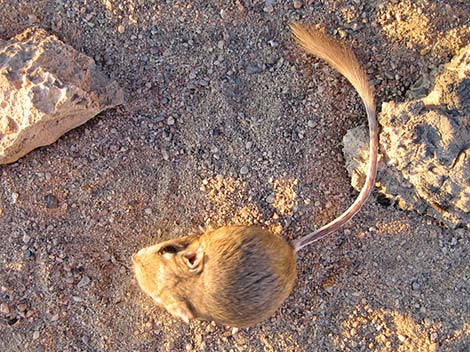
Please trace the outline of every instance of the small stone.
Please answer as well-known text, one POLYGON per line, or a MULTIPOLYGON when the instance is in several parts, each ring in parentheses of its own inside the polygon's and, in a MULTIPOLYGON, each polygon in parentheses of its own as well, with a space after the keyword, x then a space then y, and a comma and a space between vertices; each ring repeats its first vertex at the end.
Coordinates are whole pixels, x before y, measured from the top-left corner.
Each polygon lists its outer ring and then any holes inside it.
POLYGON ((155 119, 156 122, 160 122, 164 121, 165 118, 163 114, 160 114, 156 116, 155 119))
POLYGON ((274 11, 274 7, 273 6, 271 3, 267 3, 263 9, 264 12, 271 13, 274 11))
POLYGON ((247 166, 243 166, 240 170, 240 174, 242 175, 246 175, 249 171, 247 166))
POLYGON ((0 306, 0 313, 2 313, 6 315, 10 314, 11 311, 10 310, 9 306, 5 303, 1 303, 0 306))
POLYGON ((175 124, 175 120, 174 118, 170 116, 169 118, 168 116, 167 123, 169 126, 170 126, 175 124))
POLYGON ((260 66, 254 65, 248 65, 247 69, 246 70, 247 73, 250 74, 254 74, 262 72, 262 68, 258 67, 260 66))
POLYGON ((126 28, 122 25, 119 25, 117 29, 119 33, 122 33, 120 34, 124 33, 125 29, 126 28))
POLYGON ((146 208, 144 211, 146 215, 151 215, 152 213, 152 209, 150 208, 146 208))
POLYGON ((28 259, 33 259, 34 257, 34 253, 31 249, 27 248, 24 253, 25 258, 28 259))
POLYGON ((420 284, 418 282, 414 281, 412 284, 412 290, 416 291, 420 289, 420 284))
POLYGON ((39 331, 35 330, 37 331, 34 331, 33 336, 33 340, 37 340, 40 336, 40 335, 39 331))
POLYGON ((57 198, 52 194, 47 194, 44 198, 44 200, 46 203, 47 208, 51 209, 52 208, 58 208, 58 203, 59 203, 57 198))
POLYGON ((270 204, 273 204, 275 200, 275 194, 271 194, 266 198, 266 202, 270 204))
POLYGON ((91 281, 91 280, 88 276, 84 276, 79 282, 77 285, 78 288, 83 288, 89 285, 91 281))
POLYGON ((23 312, 25 312, 27 309, 27 305, 23 303, 19 304, 17 307, 18 311, 23 312))
POLYGON ((23 243, 28 244, 31 238, 29 235, 25 234, 24 234, 22 239, 23 243))
POLYGON ((0 165, 14 162, 35 148, 53 143, 64 133, 84 123, 105 109, 123 103, 124 95, 115 82, 109 81, 98 69, 94 59, 78 51, 62 42, 56 37, 39 28, 30 28, 7 41, 0 41, 0 57, 7 57, 9 60, 0 60, 0 75, 2 79, 2 101, 0 105, 0 135, 7 135, 9 138, 0 138, 0 165), (30 67, 34 68, 33 75, 30 67))
POLYGON ((17 202, 19 195, 18 193, 14 192, 11 195, 11 204, 15 204, 17 202))
POLYGON ((295 9, 299 9, 303 6, 302 1, 298 0, 294 0, 293 2, 293 6, 295 9))
POLYGON ((169 155, 168 152, 164 149, 161 150, 161 151, 163 159, 166 161, 170 160, 169 159, 169 155))
POLYGON ((312 120, 309 120, 307 123, 308 127, 311 128, 315 127, 316 126, 316 122, 312 120))

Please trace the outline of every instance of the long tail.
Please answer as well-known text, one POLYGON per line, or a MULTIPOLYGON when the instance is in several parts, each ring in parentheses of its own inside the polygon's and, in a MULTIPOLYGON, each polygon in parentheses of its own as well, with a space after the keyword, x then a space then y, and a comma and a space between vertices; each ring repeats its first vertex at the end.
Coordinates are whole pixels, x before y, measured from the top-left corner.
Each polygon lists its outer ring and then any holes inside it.
POLYGON ((291 29, 294 37, 298 45, 307 52, 316 56, 324 60, 345 77, 346 77, 358 93, 364 103, 368 119, 370 140, 369 165, 366 180, 356 200, 344 213, 334 220, 317 230, 299 239, 292 241, 295 251, 297 251, 337 230, 352 218, 361 208, 370 194, 374 186, 377 168, 378 144, 378 129, 375 108, 374 96, 366 74, 351 50, 330 37, 309 27, 296 23, 291 23, 291 29))

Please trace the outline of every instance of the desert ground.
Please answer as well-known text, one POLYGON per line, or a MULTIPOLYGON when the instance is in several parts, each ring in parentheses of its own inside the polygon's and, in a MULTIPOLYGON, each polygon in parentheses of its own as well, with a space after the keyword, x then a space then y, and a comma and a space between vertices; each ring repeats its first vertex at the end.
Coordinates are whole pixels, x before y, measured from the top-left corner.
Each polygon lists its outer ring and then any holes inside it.
POLYGON ((32 26, 40 27, 92 58, 106 75, 118 82, 125 92, 126 104, 104 112, 60 138, 56 143, 33 151, 15 163, 0 166, 0 351, 470 351, 470 231, 446 228, 431 218, 398 209, 375 193, 356 217, 344 229, 300 252, 298 263, 299 276, 292 294, 272 319, 233 335, 230 328, 201 320, 185 324, 158 307, 139 288, 133 275, 131 255, 146 245, 187 234, 202 225, 261 224, 287 239, 297 238, 330 221, 350 205, 356 197, 344 165, 340 142, 348 129, 367 122, 361 101, 348 82, 324 63, 298 50, 289 33, 289 21, 317 24, 353 48, 375 88, 378 112, 382 102, 411 100, 408 90, 424 76, 433 76, 470 38, 468 1, 394 1, 329 0, 259 1, 40 0, 34 1, 0 0, 0 38, 6 40, 32 26))

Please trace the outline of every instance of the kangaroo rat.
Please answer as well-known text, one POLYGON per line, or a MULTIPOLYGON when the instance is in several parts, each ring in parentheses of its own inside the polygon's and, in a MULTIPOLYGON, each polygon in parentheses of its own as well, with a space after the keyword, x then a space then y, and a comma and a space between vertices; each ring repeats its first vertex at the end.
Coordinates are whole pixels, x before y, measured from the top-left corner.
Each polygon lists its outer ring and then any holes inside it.
POLYGON ((333 39, 309 27, 296 23, 291 25, 292 33, 298 44, 308 52, 326 61, 334 68, 348 79, 363 100, 368 117, 370 137, 370 157, 367 178, 359 195, 353 204, 338 218, 310 234, 289 243, 258 226, 226 226, 213 231, 207 231, 200 235, 192 235, 167 241, 142 249, 132 257, 136 277, 140 287, 159 304, 172 314, 187 322, 194 318, 213 321, 233 327, 248 327, 269 318, 280 306, 291 292, 297 275, 296 264, 296 252, 338 229, 358 212, 368 197, 373 187, 375 179, 378 149, 378 133, 373 94, 366 75, 351 50, 340 44, 333 39))

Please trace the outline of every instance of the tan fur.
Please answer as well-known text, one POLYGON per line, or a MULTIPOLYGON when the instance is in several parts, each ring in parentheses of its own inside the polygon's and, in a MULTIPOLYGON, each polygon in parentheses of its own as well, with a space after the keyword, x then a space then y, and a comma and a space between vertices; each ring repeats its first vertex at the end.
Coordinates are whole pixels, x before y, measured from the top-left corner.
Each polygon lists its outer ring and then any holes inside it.
POLYGON ((211 320, 233 327, 248 327, 268 318, 276 311, 292 290, 297 273, 294 251, 290 245, 280 238, 257 226, 227 226, 212 232, 207 232, 196 238, 192 237, 188 242, 186 237, 172 241, 168 241, 149 250, 143 249, 133 257, 136 276, 142 289, 170 312, 186 321, 192 318, 211 320), (190 251, 194 251, 201 247, 204 253, 203 268, 198 276, 188 275, 186 267, 182 263, 181 256, 190 251), (183 248, 173 257, 166 258, 158 253, 158 249, 173 243, 188 243, 187 247, 183 248))

